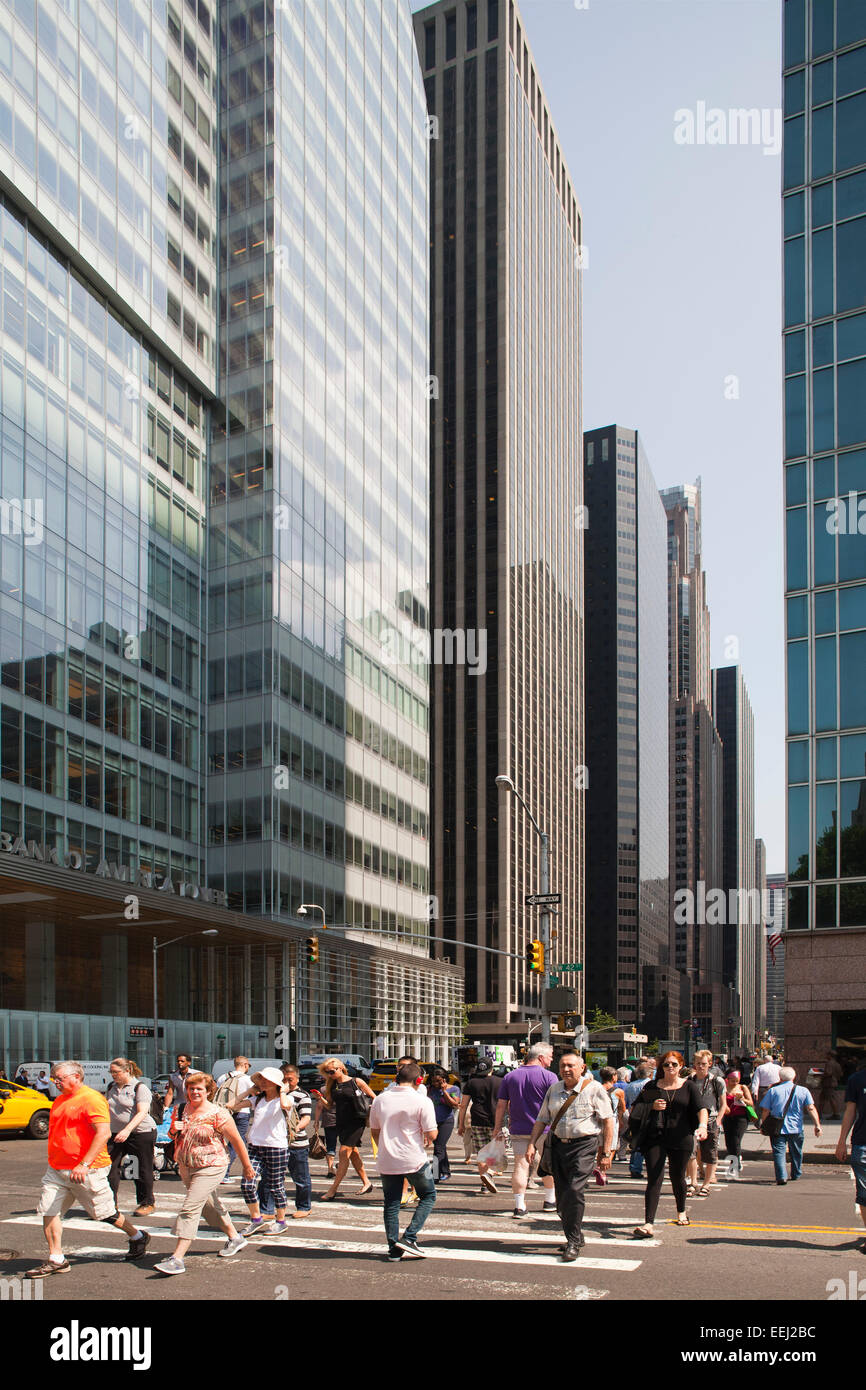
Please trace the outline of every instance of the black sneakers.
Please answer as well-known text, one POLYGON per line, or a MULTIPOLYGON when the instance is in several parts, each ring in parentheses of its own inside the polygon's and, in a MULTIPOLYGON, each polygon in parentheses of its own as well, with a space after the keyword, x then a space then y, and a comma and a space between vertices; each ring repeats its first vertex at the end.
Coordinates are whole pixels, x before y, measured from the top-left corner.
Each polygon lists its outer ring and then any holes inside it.
POLYGON ((149 1233, 142 1231, 137 1238, 130 1239, 128 1249, 125 1258, 126 1261, 136 1261, 144 1255, 146 1248, 150 1241, 150 1237, 149 1233))
POLYGON ((399 1262, 403 1257, 403 1250, 398 1248, 396 1245, 389 1245, 387 1260, 390 1262, 399 1262))
POLYGON ((404 1235, 395 1243, 398 1250, 403 1253, 415 1258, 426 1258, 426 1252, 421 1249, 415 1239, 404 1235))

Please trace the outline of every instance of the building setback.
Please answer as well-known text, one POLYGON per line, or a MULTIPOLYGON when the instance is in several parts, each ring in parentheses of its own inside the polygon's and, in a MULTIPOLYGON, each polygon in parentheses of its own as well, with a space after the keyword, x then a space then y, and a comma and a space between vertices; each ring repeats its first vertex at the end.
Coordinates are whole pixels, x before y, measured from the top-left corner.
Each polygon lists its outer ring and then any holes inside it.
POLYGON ((761 910, 757 896, 754 821, 754 719, 743 676, 738 666, 713 669, 713 705, 716 723, 723 746, 724 782, 723 838, 723 887, 726 903, 726 921, 723 931, 723 981, 729 996, 729 1017, 734 1019, 729 1044, 731 1050, 754 1046, 761 1028, 759 978, 756 969, 757 936, 760 932, 761 910))
MULTIPOLYGON (((19 905, 23 952, 4 934, 0 1008, 63 1019, 140 1014, 141 934, 118 909, 69 934, 69 869, 178 896, 232 910, 233 950, 241 921, 259 944, 276 920, 285 930, 266 985, 264 1020, 291 1024, 293 1045, 445 1054, 458 1015, 459 973, 429 960, 429 752, 427 671, 413 633, 426 624, 428 549, 427 319, 428 155, 424 93, 408 6, 368 0, 277 6, 272 15, 245 0, 96 11, 82 4, 77 25, 61 9, 0 3, 22 81, 13 112, 0 96, 0 231, 5 314, 0 328, 2 533, 0 877, 25 858, 52 866, 56 890, 19 905), (346 934, 338 951, 323 931, 319 965, 305 959, 300 902, 322 905, 328 929, 346 934), (384 942, 407 963, 391 984, 367 966, 371 947, 384 942), (444 1008, 423 1030, 419 1000, 435 975, 444 1008), (109 983, 100 995, 82 963, 95 961, 109 983)), ((161 993, 204 1057, 229 1027, 252 1028, 258 1008, 252 960, 185 943, 159 953, 161 993)), ((175 933, 147 901, 139 919, 166 940, 175 933)))
POLYGON ((550 840, 550 886, 560 894, 555 960, 583 961, 583 793, 579 786, 583 754, 580 346, 580 211, 517 6, 504 0, 444 1, 414 14, 415 30, 431 121, 431 367, 435 389, 431 405, 431 627, 477 634, 486 642, 486 668, 441 663, 432 667, 432 884, 443 934, 454 941, 450 954, 464 969, 474 1037, 507 1039, 522 1035, 540 1011, 537 984, 524 965, 525 945, 538 934, 539 916, 523 900, 540 887, 540 840, 516 800, 496 787, 495 776, 508 773, 550 840), (516 953, 520 960, 478 952, 475 945, 516 953))
POLYGON ((866 134, 862 113, 866 98, 866 8, 862 4, 788 0, 784 7, 784 257, 785 445, 788 793, 786 870, 788 886, 785 950, 786 1053, 802 1073, 833 1045, 847 1065, 866 1052, 866 668, 866 551, 862 514, 866 475, 866 134))
POLYGON ((587 844, 588 950, 588 1004, 614 1014, 623 1024, 637 1023, 657 1037, 676 1037, 683 1017, 680 978, 670 960, 668 670, 668 575, 665 513, 637 431, 615 424, 584 435, 584 494, 589 516, 586 544, 587 743, 590 779, 587 844))
POLYGON ((690 994, 683 1016, 696 1019, 699 1036, 720 1045, 730 1008, 722 977, 722 925, 697 920, 698 912, 675 911, 677 903, 698 905, 704 894, 722 886, 723 766, 721 742, 713 720, 709 613, 706 596, 706 577, 702 565, 701 480, 662 490, 660 495, 667 514, 669 582, 669 669, 671 773, 670 842, 671 890, 675 906, 671 926, 671 961, 687 978, 690 994))
MULTIPOLYGON (((785 939, 774 945, 773 954, 768 950, 766 968, 766 1027, 771 1037, 781 1044, 784 1040, 785 1026, 785 1004, 784 997, 785 975, 785 939)), ((785 875, 767 875, 768 932, 785 934, 786 881, 785 875)))

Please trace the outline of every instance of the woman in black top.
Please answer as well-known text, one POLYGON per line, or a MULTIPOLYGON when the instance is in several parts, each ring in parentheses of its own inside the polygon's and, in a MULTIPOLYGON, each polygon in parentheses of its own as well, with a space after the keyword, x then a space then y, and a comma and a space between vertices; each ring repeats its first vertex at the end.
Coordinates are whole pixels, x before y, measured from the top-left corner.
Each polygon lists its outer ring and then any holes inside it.
POLYGON ((635 1238, 648 1238, 654 1236, 653 1223, 660 1199, 666 1160, 676 1201, 678 1226, 690 1224, 686 1211, 686 1170, 694 1148, 694 1136, 703 1141, 707 1136, 708 1111, 695 1084, 681 1076, 684 1059, 678 1052, 668 1052, 661 1058, 655 1079, 646 1086, 633 1106, 632 1115, 640 1121, 639 1146, 646 1160, 648 1180, 645 1196, 645 1224, 634 1229, 635 1238))
POLYGON ((373 1191, 373 1184, 369 1180, 364 1169, 360 1148, 367 1120, 366 1112, 362 1113, 359 1097, 365 1096, 370 1100, 375 1099, 372 1090, 361 1078, 350 1078, 344 1062, 337 1058, 329 1058, 320 1066, 320 1072, 326 1077, 325 1104, 335 1112, 337 1133, 340 1145, 338 1165, 328 1192, 320 1196, 320 1201, 332 1201, 351 1163, 362 1182, 361 1196, 373 1191))

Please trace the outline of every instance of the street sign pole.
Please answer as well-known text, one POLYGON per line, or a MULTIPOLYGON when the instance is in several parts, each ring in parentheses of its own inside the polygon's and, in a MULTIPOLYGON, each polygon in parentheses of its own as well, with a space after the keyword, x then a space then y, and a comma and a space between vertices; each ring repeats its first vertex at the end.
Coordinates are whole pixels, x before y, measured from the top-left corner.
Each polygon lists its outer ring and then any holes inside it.
MULTIPOLYGON (((543 905, 540 917, 540 939, 543 945, 544 955, 544 969, 542 987, 545 992, 550 986, 551 961, 550 915, 548 905, 543 905)), ((546 832, 541 834, 541 894, 546 896, 549 892, 549 838, 546 832)), ((542 1031, 545 1042, 550 1040, 552 1028, 552 1015, 545 1011, 543 1015, 543 1027, 542 1031)))

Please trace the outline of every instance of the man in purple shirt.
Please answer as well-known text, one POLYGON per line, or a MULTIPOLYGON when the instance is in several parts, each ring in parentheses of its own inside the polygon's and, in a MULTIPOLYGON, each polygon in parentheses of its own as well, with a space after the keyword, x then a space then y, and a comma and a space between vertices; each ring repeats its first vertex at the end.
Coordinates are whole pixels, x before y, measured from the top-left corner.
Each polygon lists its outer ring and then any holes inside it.
MULTIPOLYGON (((515 1205, 513 1216, 517 1220, 527 1217, 526 1192, 529 1176, 529 1167, 525 1157, 530 1135, 547 1091, 559 1080, 550 1069, 553 1058, 553 1046, 547 1042, 539 1042, 531 1047, 523 1066, 507 1074, 503 1080, 498 1094, 493 1137, 501 1136, 507 1107, 509 1114, 509 1128, 514 1158, 512 1183, 515 1205)), ((553 1177, 544 1177, 545 1190, 544 1213, 556 1212, 553 1177)))

